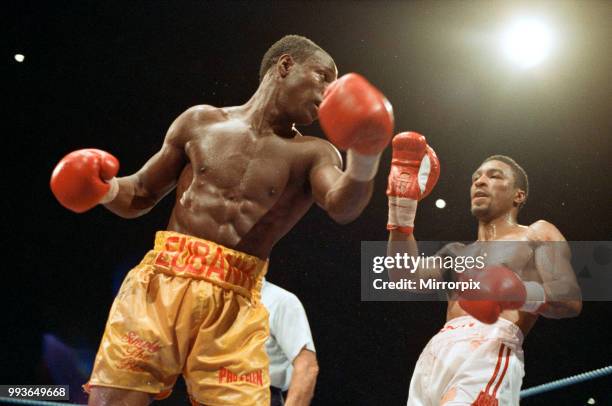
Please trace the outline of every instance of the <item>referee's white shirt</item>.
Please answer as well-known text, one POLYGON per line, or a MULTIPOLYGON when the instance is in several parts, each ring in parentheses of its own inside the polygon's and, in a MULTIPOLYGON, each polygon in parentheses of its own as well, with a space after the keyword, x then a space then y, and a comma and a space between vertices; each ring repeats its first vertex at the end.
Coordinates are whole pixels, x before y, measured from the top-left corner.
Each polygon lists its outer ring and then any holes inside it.
POLYGON ((306 314, 302 304, 294 294, 280 287, 268 282, 264 279, 262 290, 262 301, 269 313, 270 336, 266 343, 266 351, 269 357, 269 369, 271 386, 284 390, 288 390, 291 380, 292 370, 292 362, 304 347, 309 350, 315 352, 315 348, 306 314))

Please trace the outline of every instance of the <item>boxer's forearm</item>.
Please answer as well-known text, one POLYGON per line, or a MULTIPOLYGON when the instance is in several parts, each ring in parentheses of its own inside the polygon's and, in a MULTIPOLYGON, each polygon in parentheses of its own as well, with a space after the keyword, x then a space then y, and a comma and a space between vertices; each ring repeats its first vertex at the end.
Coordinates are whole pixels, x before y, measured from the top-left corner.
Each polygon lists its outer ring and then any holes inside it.
POLYGON ((362 182, 352 179, 347 173, 343 173, 336 181, 331 189, 326 193, 324 207, 330 216, 337 222, 341 224, 346 224, 356 219, 362 212, 369 202, 373 191, 373 180, 362 182))
POLYGON ((573 301, 556 302, 552 301, 546 302, 544 306, 537 312, 541 315, 547 318, 558 319, 575 317, 579 315, 582 309, 582 302, 579 300, 571 300, 573 301))
POLYGON ((115 198, 104 205, 107 209, 121 217, 126 218, 135 218, 147 213, 156 205, 157 199, 150 195, 144 188, 140 186, 136 175, 126 176, 128 177, 117 178, 119 189, 115 198))
MULTIPOLYGON (((418 246, 413 234, 409 234, 403 233, 397 230, 389 230, 389 239, 387 247, 387 256, 395 258, 398 254, 401 258, 406 254, 409 256, 418 256, 418 246)), ((393 268, 388 270, 389 280, 397 282, 403 279, 414 279, 417 272, 411 273, 409 269, 399 269, 393 268)))
MULTIPOLYGON (((390 230, 389 235, 389 239, 387 247, 387 256, 395 258, 404 258, 404 254, 410 257, 418 257, 418 243, 412 233, 408 234, 395 230, 390 230)), ((397 282, 403 279, 408 280, 415 280, 441 279, 442 275, 441 271, 436 267, 428 267, 421 266, 420 260, 416 270, 405 267, 400 269, 394 268, 389 268, 388 273, 389 281, 397 282)), ((432 290, 418 288, 420 289, 410 289, 414 293, 431 293, 432 290)), ((407 261, 399 261, 404 264, 407 261)), ((416 286, 422 286, 419 282, 416 286)))
POLYGON ((287 406, 305 406, 309 405, 312 399, 316 383, 316 379, 318 374, 318 366, 316 360, 316 356, 308 350, 304 350, 296 359, 293 364, 294 365, 291 382, 285 404, 287 406))
POLYGON ((545 317, 554 319, 569 318, 578 316, 582 309, 582 304, 580 288, 571 281, 559 280, 560 281, 548 282, 543 285, 546 296, 546 302, 538 311, 539 314, 545 317))
POLYGON ((387 248, 387 256, 393 256, 398 253, 402 255, 406 253, 410 256, 418 256, 418 246, 417 242, 412 233, 409 234, 401 232, 397 230, 389 230, 389 242, 387 248))

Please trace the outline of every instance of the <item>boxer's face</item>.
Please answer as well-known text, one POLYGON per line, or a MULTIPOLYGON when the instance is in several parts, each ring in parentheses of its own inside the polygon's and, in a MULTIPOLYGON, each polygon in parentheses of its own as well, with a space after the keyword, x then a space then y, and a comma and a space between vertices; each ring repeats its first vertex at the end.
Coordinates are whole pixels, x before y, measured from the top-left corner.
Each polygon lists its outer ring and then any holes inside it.
POLYGON ((514 200, 518 191, 515 187, 514 175, 510 166, 503 162, 495 160, 491 160, 484 163, 475 171, 472 177, 472 181, 470 193, 471 201, 471 211, 474 216, 480 219, 486 220, 490 220, 506 213, 514 207, 514 200))
POLYGON ((316 51, 313 55, 301 63, 295 62, 290 67, 286 76, 283 81, 280 97, 281 104, 292 122, 301 125, 306 125, 310 124, 317 119, 318 113, 318 108, 323 98, 324 92, 328 85, 337 78, 337 70, 334 62, 329 55, 321 51, 316 51))

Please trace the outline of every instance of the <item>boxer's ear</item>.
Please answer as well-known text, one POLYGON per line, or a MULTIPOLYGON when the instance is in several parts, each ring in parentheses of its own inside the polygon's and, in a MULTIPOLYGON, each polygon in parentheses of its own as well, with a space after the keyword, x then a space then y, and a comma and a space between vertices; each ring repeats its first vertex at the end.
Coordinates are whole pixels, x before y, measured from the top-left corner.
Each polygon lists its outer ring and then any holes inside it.
POLYGON ((295 64, 295 61, 290 54, 284 54, 280 56, 276 65, 277 66, 277 70, 281 78, 282 78, 286 77, 289 73, 291 69, 295 64))
POLYGON ((518 188, 516 189, 515 190, 515 194, 513 199, 513 203, 515 207, 519 207, 520 208, 524 203, 526 199, 526 194, 524 190, 518 188))

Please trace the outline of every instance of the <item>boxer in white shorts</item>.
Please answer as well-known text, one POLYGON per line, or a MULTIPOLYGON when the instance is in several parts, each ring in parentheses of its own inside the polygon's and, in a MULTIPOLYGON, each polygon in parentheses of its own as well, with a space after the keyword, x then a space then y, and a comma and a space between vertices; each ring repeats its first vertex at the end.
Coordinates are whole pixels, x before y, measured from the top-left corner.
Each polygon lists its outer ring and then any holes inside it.
MULTIPOLYGON (((517 224, 517 215, 528 196, 528 179, 524 170, 512 158, 496 154, 484 160, 472 176, 471 193, 471 211, 478 221, 477 241, 469 245, 457 243, 448 244, 433 257, 445 258, 485 256, 483 270, 458 273, 434 266, 420 266, 416 270, 389 269, 389 277, 393 282, 403 279, 414 280, 419 287, 421 281, 474 281, 480 285, 478 289, 448 294, 447 322, 443 329, 430 340, 417 362, 410 384, 408 406, 469 405, 518 405, 524 367, 522 344, 523 338, 534 325, 539 315, 550 318, 576 317, 583 307, 580 292, 570 261, 570 252, 564 237, 554 225, 542 220, 527 226, 517 224), (516 243, 491 243, 491 241, 507 241, 516 243)), ((387 193, 389 197, 389 256, 406 253, 413 258, 420 254, 413 232, 417 202, 431 192, 438 178, 440 162, 421 134, 403 132, 393 139, 393 158, 387 193)))
POLYGON ((520 329, 514 323, 502 318, 492 325, 482 323, 469 316, 460 316, 447 322, 442 330, 431 339, 421 354, 415 368, 409 390, 409 405, 467 405, 472 403, 480 392, 488 393, 502 405, 518 405, 519 395, 524 369, 522 345, 523 335, 520 329))

